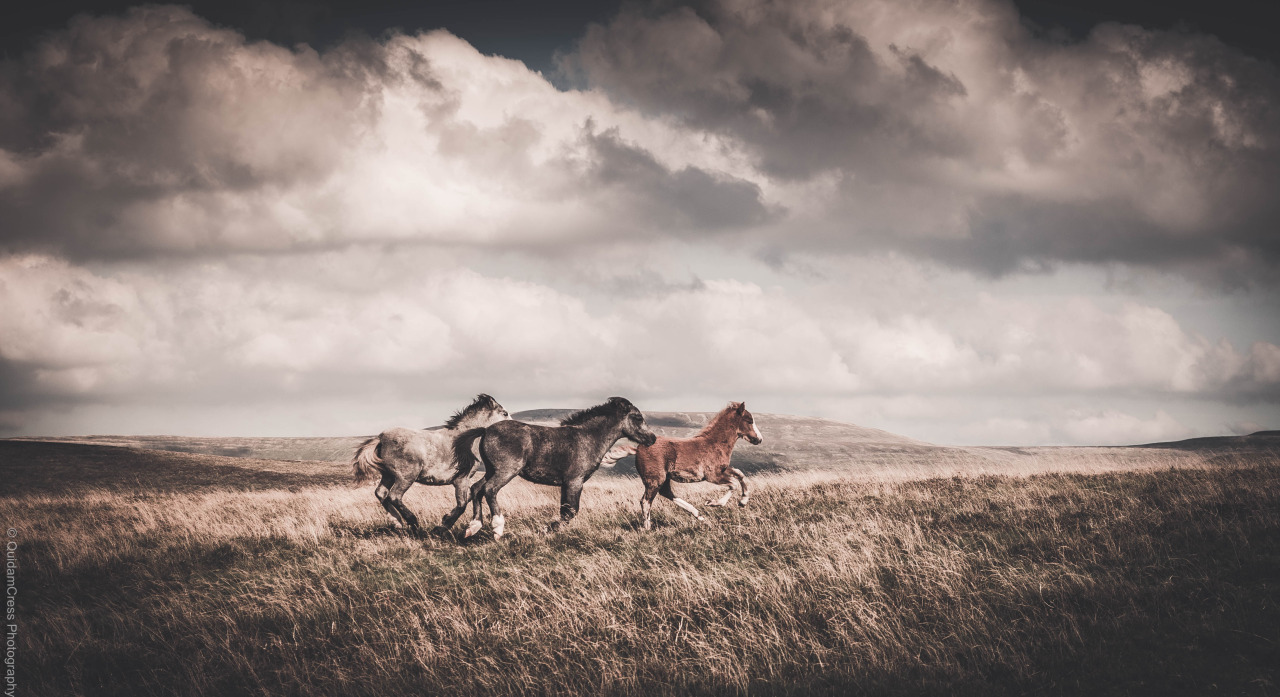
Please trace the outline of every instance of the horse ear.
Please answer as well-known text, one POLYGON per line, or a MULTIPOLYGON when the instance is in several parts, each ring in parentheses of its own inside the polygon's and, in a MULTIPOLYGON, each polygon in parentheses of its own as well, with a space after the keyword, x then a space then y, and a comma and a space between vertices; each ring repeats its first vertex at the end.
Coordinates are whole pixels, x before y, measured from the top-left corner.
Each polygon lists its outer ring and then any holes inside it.
POLYGON ((745 410, 745 402, 740 402, 736 404, 736 409, 739 414, 743 413, 745 410))

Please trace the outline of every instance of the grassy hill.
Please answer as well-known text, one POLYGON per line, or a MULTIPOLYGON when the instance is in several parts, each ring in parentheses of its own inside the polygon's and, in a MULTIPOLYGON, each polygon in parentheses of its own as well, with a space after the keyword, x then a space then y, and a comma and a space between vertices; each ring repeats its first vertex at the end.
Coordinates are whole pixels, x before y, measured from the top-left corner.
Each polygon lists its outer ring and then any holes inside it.
MULTIPOLYGON (((733 464, 749 474, 820 472, 871 478, 916 478, 960 474, 1029 474, 1043 472, 1088 472, 1206 466, 1226 463, 1238 456, 1280 456, 1280 432, 1262 432, 1248 436, 1206 438, 1129 447, 957 447, 933 445, 881 430, 819 418, 766 414, 755 414, 765 442, 757 447, 741 441, 734 450, 733 464)), ((51 439, 11 439, 18 442, 54 442, 262 460, 348 463, 356 447, 366 436, 308 438, 211 438, 168 436, 87 436, 51 439)), ((697 432, 714 412, 647 412, 646 419, 658 434, 684 438, 697 432)), ((527 422, 554 425, 572 409, 540 409, 517 412, 513 417, 527 422)), ((635 477, 633 458, 627 457, 611 469, 601 469, 598 476, 635 477)), ((316 464, 313 471, 336 475, 344 469, 316 464)))
MULTIPOLYGON (((342 462, 269 460, 79 444, 0 441, 0 512, 17 542, 17 680, 31 694, 153 695, 648 694, 1274 694, 1280 675, 1280 462, 1265 454, 1212 455, 1192 467, 1153 470, 1152 458, 1197 455, 1186 448, 1131 448, 1142 472, 902 478, 917 450, 898 453, 900 470, 888 476, 821 471, 760 473, 750 507, 710 510, 707 526, 659 501, 653 531, 638 530, 636 482, 613 476, 589 482, 582 515, 563 533, 542 533, 557 507, 553 489, 517 483, 504 492, 510 533, 501 542, 408 537, 389 528, 368 487, 351 488, 342 462)), ((406 501, 428 520, 444 513, 450 497, 442 488, 414 487, 406 501)), ((1086 467, 1083 456, 1038 462, 1086 467)), ((1037 455, 996 449, 1025 464, 1037 455)))
POLYGON ((125 436, 93 435, 74 437, 39 438, 17 438, 9 440, 20 441, 53 442, 73 444, 120 447, 141 450, 150 450, 266 460, 304 460, 337 462, 350 461, 353 451, 366 437, 198 437, 176 436, 125 436))

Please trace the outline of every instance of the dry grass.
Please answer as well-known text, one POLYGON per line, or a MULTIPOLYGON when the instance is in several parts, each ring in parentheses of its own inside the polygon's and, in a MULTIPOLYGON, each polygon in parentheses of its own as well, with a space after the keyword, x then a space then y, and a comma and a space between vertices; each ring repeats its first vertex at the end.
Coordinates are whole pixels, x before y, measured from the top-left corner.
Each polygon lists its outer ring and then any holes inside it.
MULTIPOLYGON (((471 543, 405 536, 390 530, 369 489, 293 480, 232 489, 215 481, 198 488, 115 484, 105 474, 71 495, 34 485, 0 498, 0 518, 20 531, 18 680, 31 694, 362 694, 663 693, 1276 694, 1280 649, 1280 464, 1274 457, 1222 460, 1215 466, 1158 453, 1133 457, 1147 471, 912 479, 908 462, 891 476, 843 476, 827 472, 761 476, 750 508, 708 511, 715 523, 700 527, 671 505, 656 505, 654 531, 637 531, 638 484, 623 477, 593 480, 584 496, 584 513, 566 533, 542 534, 558 503, 550 489, 523 484, 507 489, 509 539, 471 543)), ((445 513, 451 492, 416 486, 407 502, 428 521, 445 513)), ((1082 455, 1056 463, 1074 471, 1106 468, 1082 455)), ((130 451, 119 451, 118 474, 127 477, 130 451)), ((710 487, 686 487, 696 502, 713 492, 710 487)), ((5 461, 6 476, 21 475, 21 464, 5 461)))

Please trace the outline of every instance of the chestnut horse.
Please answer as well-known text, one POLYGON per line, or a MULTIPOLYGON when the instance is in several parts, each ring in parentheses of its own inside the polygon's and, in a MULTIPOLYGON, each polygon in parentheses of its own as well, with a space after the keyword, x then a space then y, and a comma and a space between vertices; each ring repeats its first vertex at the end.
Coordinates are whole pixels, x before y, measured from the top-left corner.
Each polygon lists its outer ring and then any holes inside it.
POLYGON ((732 479, 738 480, 741 491, 740 507, 748 504, 750 488, 744 474, 730 465, 732 451, 739 438, 745 438, 756 446, 763 440, 751 414, 742 402, 732 402, 720 412, 694 437, 681 439, 658 437, 655 444, 637 447, 635 464, 645 486, 641 504, 644 529, 651 529, 650 508, 656 494, 660 493, 700 521, 705 520, 696 508, 673 493, 671 482, 690 483, 704 481, 728 486, 723 497, 706 505, 725 506, 733 492, 732 479))

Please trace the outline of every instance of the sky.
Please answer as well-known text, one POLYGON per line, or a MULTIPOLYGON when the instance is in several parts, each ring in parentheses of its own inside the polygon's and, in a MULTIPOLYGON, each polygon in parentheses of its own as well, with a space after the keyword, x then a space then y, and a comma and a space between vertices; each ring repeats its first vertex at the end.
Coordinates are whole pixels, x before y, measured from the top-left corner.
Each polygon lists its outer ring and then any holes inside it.
POLYGON ((351 435, 439 423, 481 391, 512 409, 587 406, 621 394, 645 410, 712 410, 741 399, 755 412, 829 417, 942 444, 1127 444, 1280 428, 1280 80, 1269 4, 1000 2, 996 0, 627 2, 280 2, 177 5, 48 2, 23 9, 0 33, 0 434, 351 435))

